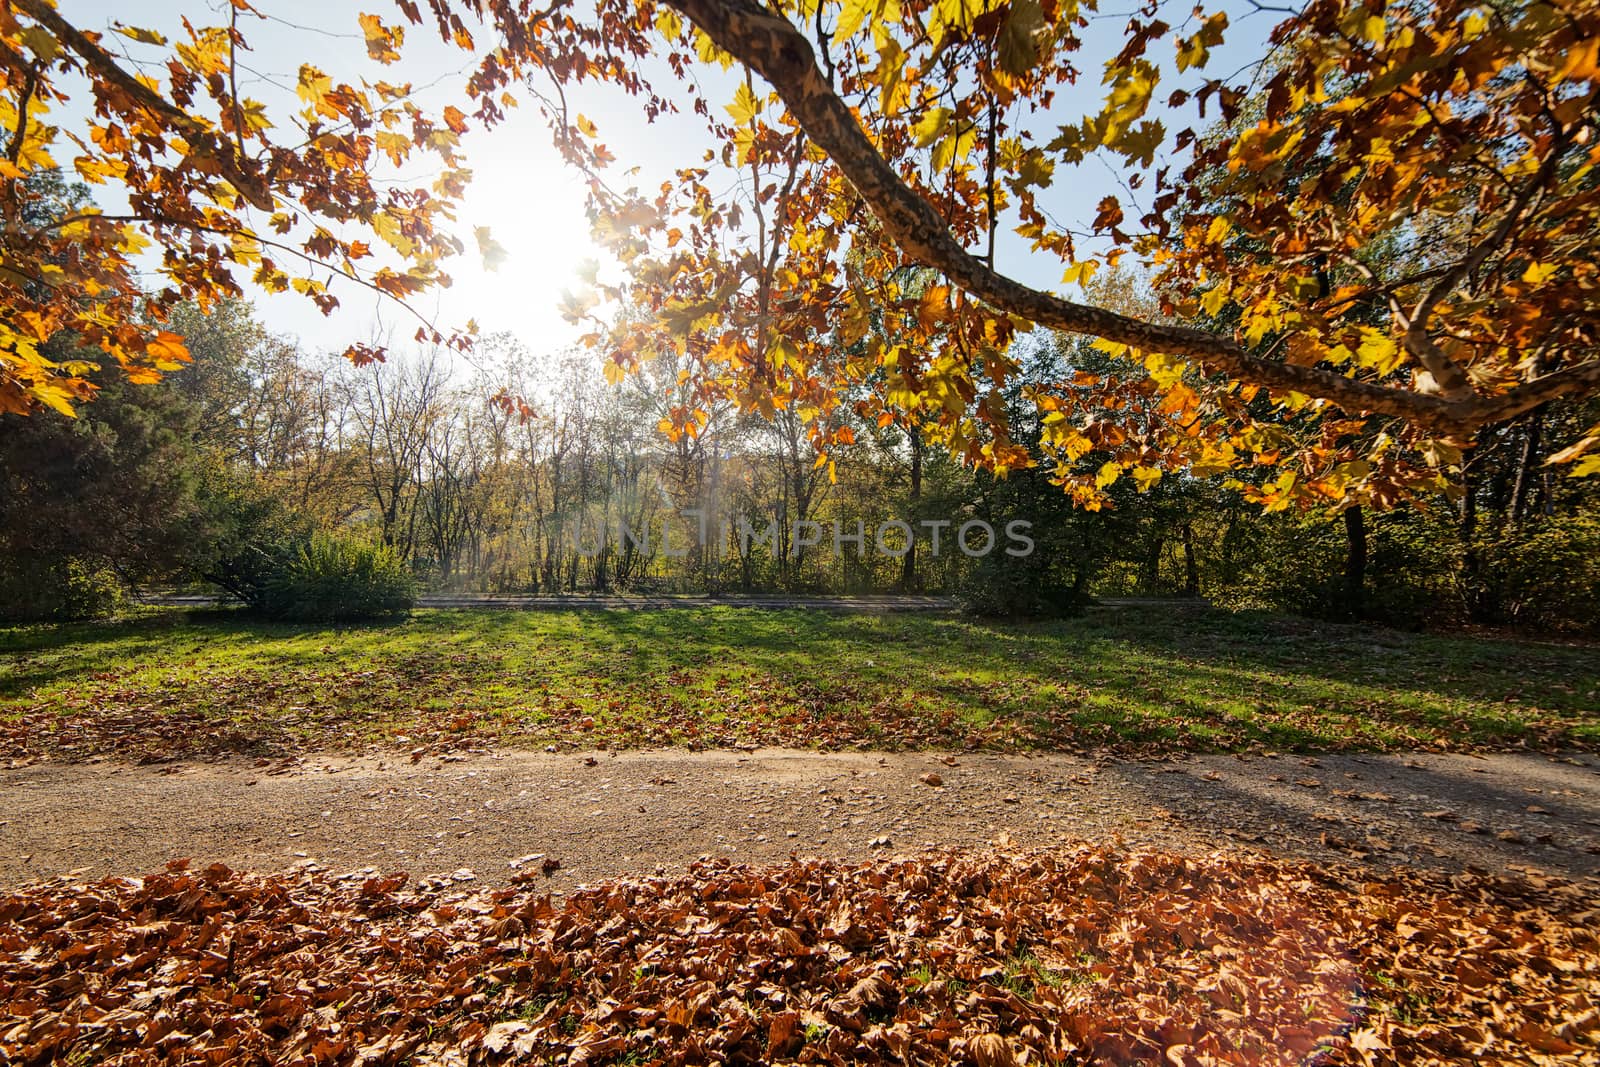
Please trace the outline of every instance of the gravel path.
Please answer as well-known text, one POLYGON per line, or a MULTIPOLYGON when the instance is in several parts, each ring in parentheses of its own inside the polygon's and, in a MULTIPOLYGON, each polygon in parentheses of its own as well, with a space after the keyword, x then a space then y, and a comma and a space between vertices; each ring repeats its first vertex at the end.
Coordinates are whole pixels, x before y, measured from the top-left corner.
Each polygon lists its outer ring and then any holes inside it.
POLYGON ((608 876, 676 869, 707 853, 762 863, 798 854, 857 859, 938 845, 983 843, 1006 833, 1025 846, 1122 835, 1131 842, 1180 848, 1239 847, 1314 859, 1515 871, 1579 878, 1600 877, 1600 760, 1592 756, 1208 756, 1167 763, 1099 761, 1064 755, 825 754, 784 750, 692 752, 672 751, 556 754, 511 751, 421 759, 328 756, 265 764, 246 761, 150 766, 119 763, 37 764, 0 770, 0 887, 71 873, 83 877, 143 874, 178 856, 269 872, 309 861, 331 869, 407 870, 417 877, 469 869, 483 882, 502 882, 526 867, 558 859, 552 890, 608 876))

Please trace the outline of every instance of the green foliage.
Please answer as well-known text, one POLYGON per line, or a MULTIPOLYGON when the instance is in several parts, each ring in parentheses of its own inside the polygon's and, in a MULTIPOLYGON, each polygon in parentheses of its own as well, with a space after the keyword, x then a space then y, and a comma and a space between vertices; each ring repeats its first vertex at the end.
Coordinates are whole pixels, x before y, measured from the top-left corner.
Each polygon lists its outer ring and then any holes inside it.
POLYGON ((1236 582, 1216 592, 1216 600, 1238 607, 1266 608, 1325 619, 1361 618, 1407 629, 1453 622, 1460 615, 1460 598, 1455 582, 1455 542, 1452 530, 1442 519, 1406 510, 1369 518, 1368 553, 1360 604, 1351 605, 1345 577, 1350 545, 1342 520, 1322 514, 1260 516, 1250 525, 1248 537, 1237 553, 1242 557, 1236 582))
POLYGON ((1059 557, 1053 559, 1038 552, 1024 558, 1012 558, 996 552, 984 557, 969 573, 957 598, 965 611, 978 616, 1002 618, 1038 618, 1063 617, 1080 614, 1089 600, 1088 595, 1074 588, 1070 566, 1059 557))
POLYGON ((995 529, 1002 545, 1010 543, 1005 531, 1015 522, 1027 523, 1026 534, 1033 542, 1030 552, 1013 556, 998 548, 969 569, 957 595, 964 608, 973 614, 996 617, 1060 617, 1079 613, 1088 601, 1091 585, 1110 559, 1126 524, 1127 513, 1116 509, 1089 511, 1081 508, 1050 479, 1055 460, 1044 452, 1040 442, 1041 423, 1030 419, 1022 388, 1023 380, 1063 376, 1066 356, 1060 347, 1039 346, 1024 353, 1025 371, 1004 394, 1018 430, 1016 441, 1038 465, 1014 470, 1001 477, 982 470, 975 474, 972 511, 995 529))
POLYGON ((312 525, 306 518, 283 503, 277 495, 254 480, 223 467, 208 473, 201 495, 216 532, 207 558, 195 568, 196 576, 223 589, 256 610, 267 611, 272 583, 287 573, 296 557, 312 542, 312 525))
POLYGON ((1581 631, 1600 631, 1600 516, 1591 513, 1548 518, 1532 530, 1485 543, 1477 547, 1485 607, 1501 621, 1533 629, 1581 631))
POLYGON ((415 602, 418 586, 408 566, 392 548, 319 533, 284 559, 281 567, 266 580, 259 607, 271 617, 289 620, 334 622, 390 617, 409 613, 415 602))
POLYGON ((82 559, 35 560, 23 562, 12 560, 0 567, 0 618, 9 621, 66 621, 104 618, 114 615, 127 605, 127 588, 121 580, 109 567, 82 559))
MULTIPOLYGON (((1589 510, 1482 530, 1468 543, 1448 515, 1405 508, 1369 518, 1368 551, 1361 618, 1407 629, 1448 627, 1470 621, 1541 631, 1596 631, 1600 626, 1600 517, 1589 510)), ((1258 607, 1329 619, 1350 617, 1343 576, 1350 545, 1340 521, 1319 515, 1262 517, 1253 523, 1239 553, 1243 560, 1237 580, 1217 590, 1214 599, 1235 607, 1258 607)))
MULTIPOLYGON (((49 411, 30 416, 0 415, 0 564, 26 577, 52 559, 76 559, 111 568, 133 582, 169 578, 185 570, 193 547, 208 542, 205 517, 194 498, 204 457, 195 442, 196 410, 171 382, 137 386, 118 376, 107 376, 95 402, 74 419, 49 411)), ((84 356, 64 335, 45 347, 53 360, 74 360, 84 356)))

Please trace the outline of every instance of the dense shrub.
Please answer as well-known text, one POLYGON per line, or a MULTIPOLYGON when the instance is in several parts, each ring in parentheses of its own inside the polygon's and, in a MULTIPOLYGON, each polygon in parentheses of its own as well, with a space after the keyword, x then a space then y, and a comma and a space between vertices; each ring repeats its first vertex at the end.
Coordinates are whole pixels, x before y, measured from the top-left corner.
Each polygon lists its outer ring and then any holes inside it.
POLYGON ((0 618, 9 621, 66 621, 112 616, 127 605, 127 589, 121 579, 104 565, 78 559, 67 559, 50 562, 34 561, 26 562, 12 561, 0 569, 0 618))
POLYGON ((1214 599, 1227 606, 1279 610, 1325 619, 1360 618, 1408 629, 1452 624, 1460 620, 1461 602, 1456 583, 1460 550, 1453 529, 1444 520, 1412 510, 1367 516, 1367 560, 1360 604, 1351 604, 1345 578, 1350 542, 1342 520, 1321 515, 1264 517, 1257 524, 1236 582, 1215 592, 1214 599))
POLYGON ((1243 561, 1235 581, 1225 588, 1211 590, 1213 598, 1228 607, 1290 611, 1310 615, 1327 615, 1333 608, 1333 601, 1346 550, 1344 531, 1323 517, 1311 522, 1299 516, 1278 516, 1262 519, 1251 526, 1249 539, 1241 554, 1243 561))
POLYGON ((293 561, 312 541, 312 523, 262 486, 222 469, 210 471, 202 489, 202 499, 211 517, 216 536, 195 568, 195 576, 216 586, 258 610, 267 610, 270 584, 287 572, 293 561))
POLYGON ((994 552, 984 557, 969 572, 959 591, 958 600, 964 610, 972 614, 988 617, 1029 618, 1058 617, 1080 614, 1090 599, 1087 595, 1074 587, 1071 569, 1060 566, 1060 558, 1037 552, 1021 558, 994 552))
POLYGON ((1534 526, 1477 545, 1478 605, 1487 620, 1540 629, 1600 632, 1600 516, 1581 514, 1546 518, 1534 526))
POLYGON ((417 584, 406 562, 390 548, 319 533, 282 560, 280 567, 264 583, 260 608, 274 618, 313 621, 345 621, 386 617, 408 613, 415 603, 417 584))

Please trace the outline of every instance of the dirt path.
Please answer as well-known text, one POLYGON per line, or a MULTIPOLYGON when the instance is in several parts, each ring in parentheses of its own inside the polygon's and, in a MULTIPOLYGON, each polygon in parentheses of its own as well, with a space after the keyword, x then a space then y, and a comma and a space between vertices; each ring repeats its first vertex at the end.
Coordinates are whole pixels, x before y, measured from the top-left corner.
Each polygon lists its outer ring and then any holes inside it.
POLYGON ((416 876, 470 869, 483 882, 501 882, 548 857, 561 862, 550 883, 557 890, 600 877, 676 869, 700 855, 718 854, 761 863, 797 854, 852 858, 916 851, 930 844, 982 843, 1008 832, 1019 844, 1048 844, 1120 833, 1131 842, 1184 848, 1245 847, 1313 859, 1540 872, 1577 879, 1600 875, 1600 760, 1592 756, 1448 756, 1198 757, 1172 763, 1097 762, 1072 756, 844 754, 764 749, 755 753, 662 751, 583 754, 508 752, 409 761, 327 756, 262 766, 245 761, 161 766, 39 764, 0 771, 0 887, 62 875, 140 874, 179 856, 269 872, 309 861, 334 870, 407 870, 416 876))

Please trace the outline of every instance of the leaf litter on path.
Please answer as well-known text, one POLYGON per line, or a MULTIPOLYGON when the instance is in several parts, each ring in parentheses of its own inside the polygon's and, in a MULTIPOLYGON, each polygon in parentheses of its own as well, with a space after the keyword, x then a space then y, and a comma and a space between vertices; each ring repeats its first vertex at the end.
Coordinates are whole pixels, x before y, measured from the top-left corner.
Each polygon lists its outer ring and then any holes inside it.
POLYGON ((494 891, 443 877, 405 889, 402 875, 240 874, 220 866, 84 884, 60 880, 0 896, 0 1063, 611 1064, 905 1063, 998 1065, 1095 1062, 1172 1064, 1587 1063, 1600 1053, 1600 944, 1595 901, 1568 882, 1411 874, 1388 877, 1215 853, 1192 856, 1111 846, 1024 852, 1005 846, 854 864, 798 859, 770 869, 703 861, 682 877, 597 882, 556 903, 538 884, 494 891))

